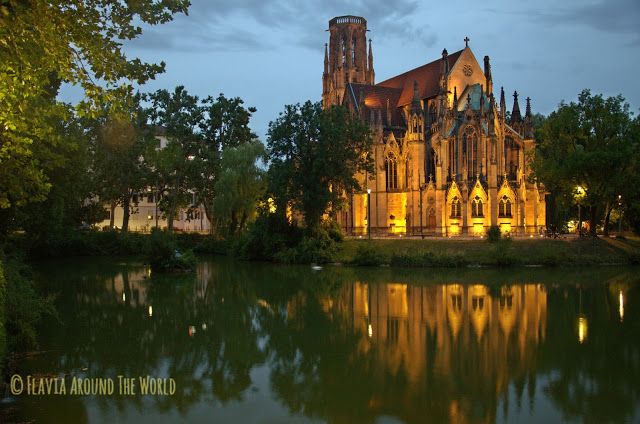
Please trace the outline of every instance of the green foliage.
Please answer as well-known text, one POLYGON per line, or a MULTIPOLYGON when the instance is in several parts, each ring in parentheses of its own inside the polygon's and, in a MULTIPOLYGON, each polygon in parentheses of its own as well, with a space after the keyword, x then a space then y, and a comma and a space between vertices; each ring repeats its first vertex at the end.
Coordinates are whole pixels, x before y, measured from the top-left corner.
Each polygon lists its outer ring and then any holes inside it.
POLYGON ((636 165, 640 136, 637 123, 623 97, 619 96, 605 98, 601 95, 592 95, 588 89, 579 93, 578 102, 561 103, 557 110, 550 115, 538 132, 539 141, 532 165, 535 175, 551 193, 552 210, 549 221, 559 226, 560 222, 554 222, 561 214, 556 213, 558 208, 567 208, 579 202, 587 213, 582 217, 590 219, 592 234, 603 217, 607 225, 610 211, 616 205, 618 194, 624 194, 627 202, 634 202, 638 197, 638 188, 629 193, 629 181, 640 178, 636 165), (579 185, 585 192, 578 197, 575 190, 579 185))
POLYGON ((164 70, 164 64, 157 65, 144 63, 138 59, 128 60, 122 50, 122 40, 136 38, 141 32, 140 23, 152 25, 169 21, 173 13, 186 12, 188 5, 187 0, 119 2, 111 0, 72 0, 63 2, 7 0, 0 5, 0 209, 42 200, 52 186, 42 168, 47 165, 37 159, 35 150, 42 144, 57 145, 56 127, 50 123, 50 118, 59 114, 61 105, 55 101, 56 90, 61 80, 82 87, 86 97, 79 107, 83 114, 91 114, 107 105, 112 110, 117 110, 132 93, 131 79, 140 85, 164 70))
POLYGON ((8 351, 12 352, 23 351, 37 348, 38 344, 37 339, 36 326, 44 316, 57 316, 52 298, 44 298, 36 290, 30 270, 22 261, 14 257, 5 257, 3 262, 6 287, 5 292, 5 324, 6 328, 8 351))
POLYGON ((278 215, 266 213, 258 216, 255 222, 250 226, 249 231, 245 233, 234 242, 233 251, 235 255, 243 259, 252 260, 275 260, 275 253, 283 251, 295 247, 302 239, 303 235, 301 229, 294 225, 282 220, 278 215))
POLYGON ((320 236, 312 237, 303 237, 301 241, 293 247, 277 252, 273 256, 275 261, 290 264, 308 264, 312 263, 321 264, 328 263, 332 261, 336 250, 334 241, 327 234, 322 232, 320 236))
POLYGON ((131 107, 127 114, 119 114, 102 119, 98 119, 93 122, 94 128, 91 174, 93 181, 94 194, 98 196, 101 202, 114 206, 119 205, 123 207, 123 223, 117 223, 124 233, 128 231, 128 223, 133 195, 152 185, 151 170, 148 158, 156 143, 153 131, 146 123, 147 118, 144 110, 140 106, 140 96, 135 96, 135 102, 131 107))
POLYGON ((0 260, 0 375, 4 375, 3 370, 4 359, 7 351, 6 324, 6 279, 5 279, 3 262, 4 261, 0 260))
POLYGON ((353 264, 360 266, 379 266, 385 264, 385 259, 383 255, 371 244, 367 242, 362 242, 362 244, 358 246, 356 253, 352 261, 353 264))
POLYGON ((269 194, 275 201, 277 214, 284 216, 289 205, 304 215, 305 224, 310 235, 314 235, 319 230, 322 216, 328 212, 332 216, 344 206, 343 193, 363 190, 355 176, 362 172, 372 172, 371 141, 369 130, 365 123, 345 108, 336 106, 323 110, 320 103, 312 103, 308 101, 302 105, 287 105, 284 112, 274 121, 269 124, 267 145, 270 167, 268 172, 269 194))
POLYGON ((154 229, 148 239, 145 251, 147 260, 154 271, 166 272, 169 271, 184 271, 194 269, 196 264, 196 258, 191 250, 179 251, 176 241, 171 234, 157 229, 154 229))
POLYGON ((227 228, 227 233, 230 238, 245 229, 246 225, 255 218, 258 200, 262 196, 264 191, 263 176, 264 172, 257 165, 257 161, 265 158, 265 150, 263 144, 256 140, 242 144, 236 147, 228 147, 223 150, 219 177, 215 185, 215 191, 217 195, 214 202, 214 208, 219 224, 227 228))
POLYGON ((467 265, 468 262, 463 255, 446 252, 428 252, 408 253, 396 253, 391 256, 390 265, 400 267, 439 267, 443 268, 452 267, 459 267, 467 265))
POLYGON ((495 225, 492 225, 487 232, 487 241, 491 243, 495 243, 500 241, 502 236, 501 234, 500 227, 495 225))
POLYGON ((493 257, 495 262, 494 264, 501 267, 506 267, 516 265, 520 262, 517 256, 513 251, 511 247, 512 243, 510 239, 503 239, 495 243, 493 257))

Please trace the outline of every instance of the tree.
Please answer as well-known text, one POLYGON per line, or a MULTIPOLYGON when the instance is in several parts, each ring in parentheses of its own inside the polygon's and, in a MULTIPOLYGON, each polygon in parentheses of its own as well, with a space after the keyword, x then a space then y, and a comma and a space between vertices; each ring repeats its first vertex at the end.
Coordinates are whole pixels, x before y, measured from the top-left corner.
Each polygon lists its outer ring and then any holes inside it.
POLYGON ((101 125, 95 141, 93 168, 95 191, 101 201, 110 203, 111 209, 111 228, 114 224, 113 219, 115 206, 120 205, 123 209, 123 221, 120 228, 127 233, 133 195, 141 191, 151 183, 150 175, 151 171, 146 158, 155 145, 155 139, 151 129, 145 124, 146 117, 143 110, 139 107, 130 111, 128 116, 117 115, 109 118, 101 125))
POLYGON ((257 161, 265 158, 265 149, 261 142, 256 139, 254 141, 242 144, 236 147, 228 147, 223 150, 219 177, 215 185, 215 190, 218 194, 215 199, 216 216, 227 226, 229 237, 244 229, 248 221, 255 216, 257 203, 263 192, 264 185, 263 177, 264 171, 258 167, 257 161))
POLYGON ((550 191, 557 193, 564 197, 569 196, 579 187, 584 191, 581 201, 589 211, 590 232, 595 236, 597 224, 603 219, 605 235, 608 233, 608 223, 611 211, 615 207, 618 194, 623 190, 632 170, 634 147, 638 141, 634 130, 632 114, 622 95, 605 98, 601 95, 592 95, 589 90, 583 90, 578 97, 578 102, 561 103, 557 111, 553 112, 544 123, 540 132, 541 138, 533 165, 534 172, 550 191))
MULTIPOLYGON (((203 102, 205 113, 204 121, 202 125, 204 140, 204 145, 196 159, 196 164, 199 169, 200 178, 195 179, 195 188, 198 202, 203 204, 208 219, 213 224, 219 214, 214 213, 214 200, 219 192, 216 190, 218 176, 221 171, 221 155, 224 150, 239 147, 246 143, 251 143, 258 137, 249 127, 249 122, 252 114, 257 110, 253 107, 245 108, 243 100, 238 97, 228 99, 221 93, 217 98, 207 97, 203 102)), ((252 149, 243 150, 239 154, 251 153, 252 149)), ((256 152, 256 156, 263 153, 256 152)), ((245 169, 251 168, 247 164, 245 169)), ((211 225, 212 232, 215 225, 211 225)))
POLYGON ((153 171, 153 177, 161 195, 159 205, 160 210, 166 215, 169 231, 173 231, 173 221, 179 209, 193 205, 193 188, 197 185, 193 182, 201 177, 197 160, 203 150, 204 138, 201 128, 204 121, 204 109, 200 106, 198 97, 190 95, 183 86, 177 86, 173 93, 163 90, 159 90, 149 96, 153 106, 147 110, 150 123, 163 128, 168 144, 163 148, 157 148, 149 153, 150 160, 153 171))
POLYGON ((334 214, 344 206, 344 193, 361 190, 357 175, 364 172, 372 172, 373 164, 371 156, 371 138, 367 125, 340 105, 323 110, 320 103, 312 103, 308 101, 302 105, 288 105, 276 120, 270 123, 268 132, 269 190, 276 202, 277 209, 283 216, 289 204, 304 215, 306 226, 310 234, 315 234, 319 228, 323 215, 327 213, 334 214))
POLYGON ((141 33, 140 23, 152 25, 166 22, 172 19, 172 14, 187 11, 189 0, 142 0, 134 2, 123 2, 111 0, 71 0, 63 2, 6 0, 0 4, 0 209, 44 199, 51 185, 34 155, 35 143, 50 143, 53 129, 48 119, 57 112, 58 104, 49 100, 51 81, 63 81, 83 87, 86 97, 78 109, 85 114, 95 114, 106 103, 115 111, 131 91, 131 81, 142 84, 164 70, 164 64, 147 64, 137 59, 130 60, 122 53, 122 40, 133 39, 141 33))

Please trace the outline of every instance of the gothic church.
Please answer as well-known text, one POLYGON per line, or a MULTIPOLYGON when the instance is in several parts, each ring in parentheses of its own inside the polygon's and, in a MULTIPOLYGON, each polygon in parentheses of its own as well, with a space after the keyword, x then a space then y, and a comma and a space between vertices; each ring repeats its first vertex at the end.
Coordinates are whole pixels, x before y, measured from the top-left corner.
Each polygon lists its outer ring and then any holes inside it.
POLYGON ((367 22, 363 17, 341 16, 329 21, 330 40, 325 47, 323 82, 323 107, 342 104, 368 122, 372 131, 375 174, 359 176, 364 192, 347 194, 349 208, 339 213, 338 220, 343 229, 349 234, 366 234, 369 228, 374 235, 399 234, 414 234, 452 236, 464 234, 483 236, 491 225, 498 225, 502 232, 514 235, 537 235, 545 226, 545 188, 528 177, 528 154, 535 148, 530 101, 527 97, 524 117, 520 111, 517 91, 513 95, 513 107, 508 118, 504 90, 500 90, 499 103, 495 98, 489 57, 485 55, 482 69, 469 46, 467 37, 464 49, 450 54, 444 49, 439 59, 376 84, 371 43, 366 40, 367 22))

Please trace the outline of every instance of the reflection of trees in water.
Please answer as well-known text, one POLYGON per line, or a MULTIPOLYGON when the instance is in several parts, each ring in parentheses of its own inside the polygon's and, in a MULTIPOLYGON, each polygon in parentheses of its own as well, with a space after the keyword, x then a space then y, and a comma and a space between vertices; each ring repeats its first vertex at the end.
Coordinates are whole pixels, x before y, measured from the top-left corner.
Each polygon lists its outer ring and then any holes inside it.
POLYGON ((568 343, 547 343, 541 353, 540 372, 550 372, 550 381, 543 389, 566 419, 584 419, 591 422, 629 422, 635 414, 637 420, 640 397, 640 330, 640 279, 628 275, 624 278, 610 279, 606 285, 588 285, 554 288, 549 307, 554 311, 549 323, 548 335, 550 340, 569 339, 568 343), (579 340, 578 315, 582 316, 588 329, 582 344, 579 340), (621 300, 626 303, 622 315, 620 306, 621 300))
POLYGON ((74 296, 59 296, 58 305, 65 327, 53 322, 47 343, 62 353, 38 365, 39 369, 75 371, 88 367, 87 376, 164 375, 177 379, 178 394, 169 398, 117 397, 96 399, 101 409, 176 410, 183 414, 197 402, 227 402, 244 399, 252 384, 250 373, 253 367, 266 363, 271 369, 271 388, 279 400, 292 412, 333 422, 370 422, 382 414, 398 416, 408 422, 436 421, 494 422, 499 412, 513 411, 511 392, 519 409, 526 392, 532 409, 537 388, 542 388, 565 417, 617 421, 630 418, 640 398, 636 382, 640 380, 638 289, 623 278, 604 286, 600 275, 578 274, 583 282, 591 278, 598 283, 583 283, 579 292, 573 285, 554 285, 560 276, 545 272, 538 280, 530 271, 518 271, 517 281, 541 281, 546 284, 510 284, 503 272, 482 273, 463 271, 460 277, 400 271, 394 281, 390 271, 329 267, 316 274, 307 267, 283 267, 219 261, 201 263, 197 278, 185 275, 146 278, 144 267, 86 270, 60 278, 54 276, 50 288, 64 292, 63 284, 73 284, 74 296), (589 326, 586 338, 581 344, 577 336, 577 314, 585 316, 589 326), (619 292, 625 292, 624 320, 620 323, 619 292), (476 281, 498 281, 487 287, 476 281), (188 327, 195 326, 195 334, 190 338, 188 327))

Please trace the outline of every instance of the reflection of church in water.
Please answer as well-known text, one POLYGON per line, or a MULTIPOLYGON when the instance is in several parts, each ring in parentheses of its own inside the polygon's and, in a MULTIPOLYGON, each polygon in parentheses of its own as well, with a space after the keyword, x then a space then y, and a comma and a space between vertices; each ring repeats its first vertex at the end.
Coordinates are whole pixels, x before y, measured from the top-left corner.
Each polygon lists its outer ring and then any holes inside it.
MULTIPOLYGON (((537 284, 522 284, 502 287, 492 294, 488 286, 477 284, 465 285, 455 284, 416 286, 405 284, 373 284, 357 283, 345 285, 339 297, 320 299, 326 313, 337 313, 345 318, 356 333, 360 335, 359 349, 363 357, 371 354, 375 358, 373 370, 381 376, 405 376, 407 382, 405 395, 396 394, 406 400, 432 390, 435 384, 442 393, 456 393, 456 379, 464 380, 467 387, 474 387, 478 394, 466 394, 473 399, 494 399, 481 407, 481 413, 454 395, 449 396, 450 405, 445 406, 451 422, 464 422, 464 417, 476 416, 473 421, 494 422, 500 396, 507 396, 509 384, 519 379, 524 379, 535 364, 537 349, 544 340, 547 322, 547 294, 544 286, 537 284)), ((372 400, 372 407, 384 410, 389 400, 382 398, 372 400)), ((416 422, 417 417, 404 417, 416 422)))

